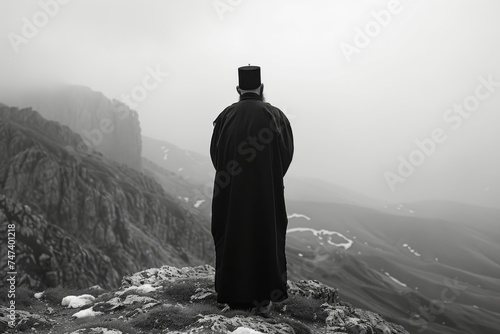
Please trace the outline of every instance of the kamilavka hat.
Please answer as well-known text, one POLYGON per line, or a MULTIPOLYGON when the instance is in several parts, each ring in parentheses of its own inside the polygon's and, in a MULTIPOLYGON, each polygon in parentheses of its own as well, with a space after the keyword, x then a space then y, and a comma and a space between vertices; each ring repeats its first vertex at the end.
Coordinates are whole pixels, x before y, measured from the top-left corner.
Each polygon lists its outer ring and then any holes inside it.
POLYGON ((259 66, 244 66, 238 68, 239 88, 245 90, 250 90, 258 88, 261 84, 261 74, 259 66))

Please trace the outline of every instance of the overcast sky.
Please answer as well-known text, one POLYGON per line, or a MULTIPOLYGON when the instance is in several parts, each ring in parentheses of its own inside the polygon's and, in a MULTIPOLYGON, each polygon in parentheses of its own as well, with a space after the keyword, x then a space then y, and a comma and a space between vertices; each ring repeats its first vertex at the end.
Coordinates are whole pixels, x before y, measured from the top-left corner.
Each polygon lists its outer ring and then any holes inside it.
POLYGON ((153 69, 162 72, 159 84, 136 106, 144 135, 169 141, 181 147, 208 154, 213 119, 228 105, 236 101, 237 67, 248 64, 261 66, 267 101, 286 112, 294 129, 296 152, 289 174, 317 177, 387 200, 449 199, 500 207, 500 85, 493 84, 500 81, 500 0, 400 0, 343 1, 197 0, 129 0, 15 1, 0 0, 0 84, 10 86, 37 82, 56 81, 87 86, 112 98, 123 100, 122 94, 130 94, 153 69), (415 140, 425 141, 428 154, 412 152, 419 149, 415 140), (413 165, 398 172, 400 156, 413 165), (433 151, 430 137, 437 147, 433 151))

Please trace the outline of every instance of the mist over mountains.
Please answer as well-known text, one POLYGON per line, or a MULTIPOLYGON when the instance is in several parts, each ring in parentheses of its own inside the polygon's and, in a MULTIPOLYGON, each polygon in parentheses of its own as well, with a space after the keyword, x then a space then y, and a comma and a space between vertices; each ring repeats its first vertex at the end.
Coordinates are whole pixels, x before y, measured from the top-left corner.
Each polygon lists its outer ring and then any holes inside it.
MULTIPOLYGON (((13 221, 19 226, 18 237, 20 283, 39 289, 60 285, 82 287, 98 284, 114 288, 125 274, 161 265, 190 266, 213 263, 213 245, 210 232, 210 211, 213 170, 209 157, 142 134, 137 112, 86 87, 68 86, 56 91, 25 95, 18 108, 10 103, 0 104, 0 214, 3 224, 13 221)), ((314 178, 285 176, 289 230, 287 237, 287 256, 289 275, 294 279, 314 279, 339 289, 343 299, 358 307, 373 311, 415 333, 497 333, 500 329, 498 307, 500 303, 500 228, 500 210, 454 202, 428 201, 405 203, 390 203, 314 178)))

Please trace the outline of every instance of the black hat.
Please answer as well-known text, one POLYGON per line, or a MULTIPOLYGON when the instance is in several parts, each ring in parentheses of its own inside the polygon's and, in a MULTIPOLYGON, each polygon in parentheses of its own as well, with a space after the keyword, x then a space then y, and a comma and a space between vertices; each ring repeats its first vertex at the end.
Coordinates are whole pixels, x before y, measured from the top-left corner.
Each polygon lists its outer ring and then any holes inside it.
POLYGON ((244 66, 238 68, 239 88, 245 90, 250 90, 258 88, 261 84, 261 75, 259 66, 244 66))

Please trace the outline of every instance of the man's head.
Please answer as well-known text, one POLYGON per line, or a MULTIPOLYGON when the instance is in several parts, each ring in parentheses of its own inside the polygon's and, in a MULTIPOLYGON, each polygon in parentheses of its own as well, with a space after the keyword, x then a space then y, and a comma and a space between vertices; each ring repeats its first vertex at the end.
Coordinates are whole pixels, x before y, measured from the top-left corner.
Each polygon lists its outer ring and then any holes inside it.
POLYGON ((260 66, 252 66, 248 65, 250 66, 245 66, 238 68, 239 85, 236 88, 239 94, 242 95, 246 93, 252 93, 257 94, 262 96, 263 90, 263 85, 261 82, 260 66))

